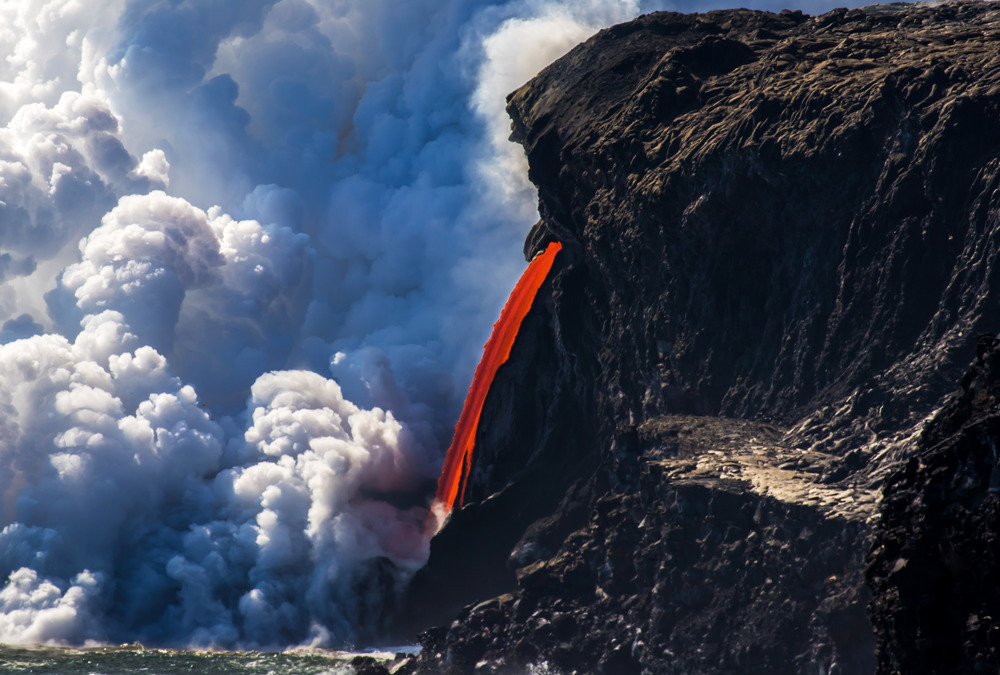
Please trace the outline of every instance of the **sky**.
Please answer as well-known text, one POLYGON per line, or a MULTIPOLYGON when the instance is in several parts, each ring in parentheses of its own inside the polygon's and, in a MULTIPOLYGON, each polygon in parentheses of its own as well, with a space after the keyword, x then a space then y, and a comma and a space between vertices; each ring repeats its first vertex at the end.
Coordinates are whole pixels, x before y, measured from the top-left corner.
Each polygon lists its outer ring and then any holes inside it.
MULTIPOLYGON (((0 158, 0 643, 122 643, 215 647, 358 646, 378 639, 378 602, 402 586, 428 556, 427 505, 407 498, 436 478, 476 362, 504 299, 525 266, 521 246, 538 213, 520 147, 510 143, 504 96, 596 30, 656 9, 703 11, 727 5, 693 0, 0 0, 0 158)), ((838 5, 831 2, 798 2, 788 5, 815 14, 838 5)), ((761 1, 753 6, 778 11, 784 3, 761 1)))

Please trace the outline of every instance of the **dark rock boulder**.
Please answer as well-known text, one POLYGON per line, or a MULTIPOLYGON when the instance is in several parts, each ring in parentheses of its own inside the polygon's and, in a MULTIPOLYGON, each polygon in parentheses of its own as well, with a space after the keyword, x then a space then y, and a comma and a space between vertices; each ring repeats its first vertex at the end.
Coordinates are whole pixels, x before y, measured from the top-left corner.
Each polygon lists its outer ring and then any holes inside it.
MULTIPOLYGON (((897 615, 917 601, 891 584, 915 584, 895 564, 916 554, 878 529, 879 490, 921 491, 926 478, 910 459, 933 445, 919 430, 961 380, 980 334, 1000 327, 1000 100, 1000 9, 986 2, 838 10, 819 17, 734 10, 698 15, 656 13, 601 32, 546 69, 508 99, 515 137, 525 147, 542 217, 525 242, 528 256, 553 238, 565 246, 485 404, 467 500, 433 541, 431 559, 411 588, 403 634, 434 625, 420 659, 427 672, 518 672, 543 661, 556 671, 587 673, 861 673, 874 671, 877 634, 881 667, 913 672, 887 641, 931 634, 897 615), (875 550, 865 586, 865 553, 875 541, 875 550), (864 613, 871 598, 877 632, 864 613)), ((944 521, 927 539, 987 527, 990 492, 953 525, 944 521)), ((963 616, 962 640, 993 641, 991 614, 978 608, 963 616)), ((988 544, 986 534, 942 562, 938 575, 956 575, 988 544)), ((897 531, 911 512, 887 497, 884 517, 897 531)), ((955 648, 964 658, 991 663, 985 647, 955 648)))

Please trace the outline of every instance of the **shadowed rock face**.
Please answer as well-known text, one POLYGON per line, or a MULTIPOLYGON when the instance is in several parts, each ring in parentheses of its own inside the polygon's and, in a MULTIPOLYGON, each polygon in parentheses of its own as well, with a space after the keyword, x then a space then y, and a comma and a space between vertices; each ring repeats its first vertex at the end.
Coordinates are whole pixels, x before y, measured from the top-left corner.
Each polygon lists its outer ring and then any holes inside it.
MULTIPOLYGON (((516 138, 525 147, 543 218, 527 237, 526 255, 557 237, 565 246, 485 404, 467 501, 433 542, 431 560, 412 587, 405 630, 444 625, 425 634, 422 659, 428 672, 503 671, 545 661, 558 671, 588 673, 860 673, 876 669, 877 634, 880 672, 915 672, 903 656, 916 633, 897 621, 918 589, 894 568, 909 513, 892 499, 896 489, 920 491, 925 479, 911 459, 929 445, 922 425, 956 387, 974 352, 977 333, 1000 327, 1000 286, 995 261, 1000 241, 1000 10, 983 3, 880 7, 810 16, 734 10, 701 15, 655 14, 603 31, 542 72, 508 99, 516 138), (894 540, 879 523, 877 502, 884 486, 894 540), (871 571, 864 581, 865 551, 874 544, 871 571), (875 629, 865 614, 871 586, 875 629)), ((984 609, 962 640, 995 639, 984 609)), ((969 648, 951 654, 997 666, 995 652, 969 648)), ((978 496, 992 484, 989 473, 970 489, 978 496)), ((992 454, 973 468, 981 473, 996 464, 992 454)), ((951 531, 930 532, 927 547, 951 531)))
POLYGON ((981 336, 977 361, 962 383, 962 387, 926 427, 915 445, 915 453, 888 479, 876 541, 869 555, 868 581, 875 594, 870 611, 879 637, 879 673, 964 673, 995 672, 1000 664, 1000 552, 1000 465, 997 448, 1000 438, 1000 342, 993 336, 981 336))

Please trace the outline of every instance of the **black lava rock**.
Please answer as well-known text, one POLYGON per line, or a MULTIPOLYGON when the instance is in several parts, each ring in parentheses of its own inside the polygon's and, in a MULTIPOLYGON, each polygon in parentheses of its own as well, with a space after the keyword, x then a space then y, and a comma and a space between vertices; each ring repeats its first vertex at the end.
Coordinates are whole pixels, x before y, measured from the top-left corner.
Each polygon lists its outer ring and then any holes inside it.
POLYGON ((987 672, 997 669, 995 422, 991 414, 995 346, 976 337, 1000 326, 1000 56, 1000 8, 987 2, 840 9, 818 17, 737 10, 695 15, 657 13, 599 32, 508 97, 515 138, 525 147, 542 217, 525 242, 528 257, 553 238, 564 246, 488 396, 480 424, 467 500, 433 541, 430 562, 414 581, 398 631, 407 636, 432 625, 419 660, 423 672, 520 672, 533 663, 564 673, 762 673, 987 672), (950 400, 978 346, 978 368, 950 400))
POLYGON ((869 556, 868 579, 874 594, 870 613, 879 639, 879 673, 980 673, 1000 671, 1000 460, 996 447, 1000 441, 1000 343, 993 335, 980 336, 977 360, 960 390, 923 430, 914 453, 886 483, 879 532, 869 556))

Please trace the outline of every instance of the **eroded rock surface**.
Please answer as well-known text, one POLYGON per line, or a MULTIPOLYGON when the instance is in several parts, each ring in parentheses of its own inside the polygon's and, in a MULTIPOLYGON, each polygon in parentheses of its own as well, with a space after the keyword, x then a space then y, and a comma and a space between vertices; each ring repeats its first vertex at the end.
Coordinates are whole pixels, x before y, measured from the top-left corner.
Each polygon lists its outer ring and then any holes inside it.
POLYGON ((879 635, 879 673, 952 674, 996 672, 1000 667, 1000 465, 997 448, 1000 441, 1000 342, 993 336, 981 336, 977 361, 962 383, 962 388, 925 428, 911 457, 887 480, 882 516, 870 557, 868 579, 874 594, 872 618, 879 635))
MULTIPOLYGON (((876 635, 880 672, 913 672, 891 642, 929 635, 895 618, 912 607, 905 572, 915 559, 904 536, 909 507, 893 500, 893 489, 919 493, 926 482, 920 460, 935 432, 924 424, 956 388, 975 352, 976 334, 1000 328, 1000 209, 1000 9, 984 2, 839 10, 817 17, 736 10, 697 15, 658 13, 598 33, 509 97, 515 138, 525 146, 543 217, 525 243, 528 256, 554 237, 565 247, 486 402, 468 499, 432 544, 431 561, 412 587, 405 630, 441 626, 424 634, 426 672, 521 672, 530 663, 577 673, 862 673, 876 670, 876 635), (894 533, 886 540, 878 501, 884 493, 894 533), (877 632, 865 614, 873 590, 877 632), (872 570, 864 583, 865 553, 873 545, 872 570), (878 596, 892 586, 899 603, 878 596)), ((965 493, 940 497, 974 502, 962 527, 974 529, 992 521, 990 472, 965 493)), ((978 607, 963 616, 962 640, 996 640, 993 615, 978 607)), ((997 667, 993 650, 953 649, 958 668, 978 662, 997 667)), ((941 568, 955 579, 993 534, 962 548, 961 565, 941 568)), ((951 528, 936 524, 925 534, 930 547, 951 528)))

